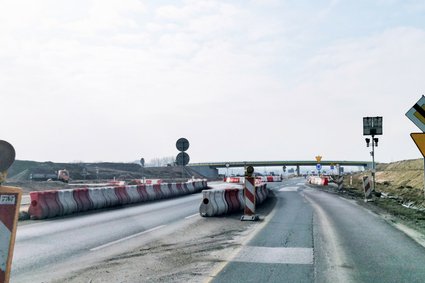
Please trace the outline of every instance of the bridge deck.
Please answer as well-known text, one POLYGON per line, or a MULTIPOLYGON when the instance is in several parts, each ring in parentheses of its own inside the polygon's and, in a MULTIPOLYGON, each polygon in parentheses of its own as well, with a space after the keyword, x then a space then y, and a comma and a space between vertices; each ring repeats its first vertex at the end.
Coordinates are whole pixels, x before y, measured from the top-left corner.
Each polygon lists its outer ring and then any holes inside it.
MULTIPOLYGON (((265 167, 272 166, 315 166, 318 162, 314 160, 308 161, 248 161, 226 162, 217 162, 195 163, 191 163, 187 165, 190 166, 197 167, 206 166, 218 168, 226 168, 228 163, 228 167, 243 167, 246 165, 265 167)), ((334 165, 335 167, 338 163, 341 166, 357 166, 370 167, 371 162, 367 161, 352 161, 330 160, 322 160, 319 164, 326 166, 334 165)))

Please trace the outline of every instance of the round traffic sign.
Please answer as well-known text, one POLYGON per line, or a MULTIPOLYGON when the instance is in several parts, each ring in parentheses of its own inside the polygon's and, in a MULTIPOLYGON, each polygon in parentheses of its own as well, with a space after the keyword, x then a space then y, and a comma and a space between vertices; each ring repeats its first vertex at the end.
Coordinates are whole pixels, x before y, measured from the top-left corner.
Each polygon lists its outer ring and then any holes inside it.
POLYGON ((9 143, 3 140, 0 140, 0 172, 6 171, 13 163, 15 159, 15 155, 16 155, 14 147, 9 143))
POLYGON ((176 160, 177 165, 183 166, 188 164, 190 160, 190 159, 189 155, 185 152, 181 152, 177 155, 176 160))
POLYGON ((224 165, 228 168, 231 166, 229 165, 231 164, 227 163, 224 165))
POLYGON ((189 146, 189 141, 185 138, 181 138, 177 140, 176 144, 176 148, 180 151, 184 152, 184 151, 188 150, 189 146))
POLYGON ((246 173, 248 176, 252 176, 252 175, 254 172, 254 167, 250 165, 246 167, 246 173))

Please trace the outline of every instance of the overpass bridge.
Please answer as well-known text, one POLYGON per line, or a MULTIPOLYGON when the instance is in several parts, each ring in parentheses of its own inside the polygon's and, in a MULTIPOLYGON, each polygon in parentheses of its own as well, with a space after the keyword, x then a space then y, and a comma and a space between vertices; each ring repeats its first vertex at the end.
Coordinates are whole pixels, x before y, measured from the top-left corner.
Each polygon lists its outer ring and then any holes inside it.
MULTIPOLYGON (((192 169, 207 177, 214 178, 213 176, 218 177, 218 168, 244 167, 250 165, 254 167, 263 167, 286 166, 296 166, 297 174, 300 175, 300 166, 316 166, 317 162, 316 160, 292 161, 284 160, 282 161, 247 161, 225 162, 217 162, 195 163, 191 163, 187 165, 192 169)), ((352 166, 363 167, 366 169, 372 167, 372 162, 368 161, 357 161, 335 160, 323 160, 319 163, 323 166, 332 166, 330 165, 338 166, 352 166)))

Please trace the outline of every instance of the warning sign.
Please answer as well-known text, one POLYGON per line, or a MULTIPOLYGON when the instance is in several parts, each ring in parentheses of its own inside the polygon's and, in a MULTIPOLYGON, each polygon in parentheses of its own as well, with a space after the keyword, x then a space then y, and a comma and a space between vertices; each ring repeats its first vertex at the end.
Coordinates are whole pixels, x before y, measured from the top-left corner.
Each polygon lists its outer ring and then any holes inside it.
POLYGON ((22 193, 21 189, 12 187, 4 187, 0 186, 0 283, 9 282, 13 252, 14 245, 16 234, 20 202, 22 193))

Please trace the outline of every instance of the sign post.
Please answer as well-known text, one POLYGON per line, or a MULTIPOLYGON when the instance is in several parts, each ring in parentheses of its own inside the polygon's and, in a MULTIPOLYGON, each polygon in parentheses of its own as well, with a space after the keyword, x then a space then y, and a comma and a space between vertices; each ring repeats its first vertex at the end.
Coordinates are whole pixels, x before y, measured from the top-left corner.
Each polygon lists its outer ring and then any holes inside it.
POLYGON ((425 197, 425 150, 424 131, 425 133, 425 97, 423 94, 422 96, 412 107, 406 114, 406 115, 423 133, 411 133, 411 136, 417 146, 421 152, 424 158, 424 199, 425 197))
POLYGON ((322 156, 319 155, 315 157, 315 158, 317 162, 316 168, 318 172, 319 177, 321 172, 322 166, 320 163, 322 159, 322 156))
POLYGON ((182 172, 182 178, 184 178, 184 166, 188 164, 190 160, 190 158, 188 154, 184 151, 187 151, 189 147, 189 141, 185 138, 181 138, 177 140, 176 145, 177 150, 178 150, 181 152, 177 155, 176 160, 176 164, 181 166, 182 172))
POLYGON ((379 139, 374 137, 376 136, 374 135, 382 135, 383 133, 382 127, 383 123, 383 117, 364 117, 363 120, 363 135, 366 136, 372 136, 372 139, 368 138, 365 138, 366 144, 368 148, 371 141, 372 145, 372 150, 370 153, 372 157, 372 192, 375 192, 375 183, 376 185, 375 178, 376 169, 375 162, 375 145, 377 148, 379 139))

